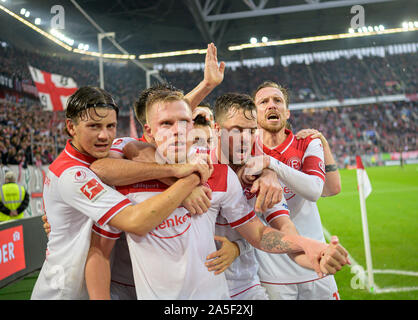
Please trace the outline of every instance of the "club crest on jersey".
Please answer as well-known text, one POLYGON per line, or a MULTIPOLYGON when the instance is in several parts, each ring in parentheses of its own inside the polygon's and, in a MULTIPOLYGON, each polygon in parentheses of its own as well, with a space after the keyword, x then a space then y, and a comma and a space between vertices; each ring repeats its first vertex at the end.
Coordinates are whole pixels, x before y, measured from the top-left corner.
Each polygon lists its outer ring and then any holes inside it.
POLYGON ((296 156, 289 158, 286 164, 291 167, 295 169, 296 170, 300 170, 301 168, 301 159, 298 157, 296 156))
POLYGON ((97 180, 93 178, 80 188, 81 191, 89 200, 94 201, 98 199, 102 194, 106 192, 104 188, 97 180))
POLYGON ((83 182, 87 179, 87 175, 85 171, 81 170, 80 170, 76 171, 76 172, 74 176, 75 181, 79 182, 83 182))
POLYGON ((114 141, 113 144, 114 145, 118 145, 122 143, 123 141, 123 139, 118 139, 114 141))

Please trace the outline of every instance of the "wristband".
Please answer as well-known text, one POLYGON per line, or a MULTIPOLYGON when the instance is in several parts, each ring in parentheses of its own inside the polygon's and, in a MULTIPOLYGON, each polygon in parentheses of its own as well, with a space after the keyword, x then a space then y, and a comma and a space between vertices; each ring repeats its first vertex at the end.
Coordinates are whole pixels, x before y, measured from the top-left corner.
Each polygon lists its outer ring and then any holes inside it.
POLYGON ((338 169, 336 164, 329 164, 331 165, 326 165, 325 168, 325 172, 330 172, 337 171, 338 169))

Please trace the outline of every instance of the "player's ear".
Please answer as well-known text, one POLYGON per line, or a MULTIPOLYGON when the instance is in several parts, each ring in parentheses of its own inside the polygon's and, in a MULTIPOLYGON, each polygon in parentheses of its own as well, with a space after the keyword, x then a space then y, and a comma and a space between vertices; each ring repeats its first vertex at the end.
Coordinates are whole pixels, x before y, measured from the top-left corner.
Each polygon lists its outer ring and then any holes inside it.
POLYGON ((75 133, 75 127, 76 125, 72 119, 68 119, 67 117, 66 122, 66 127, 67 131, 71 137, 74 137, 75 133))
POLYGON ((290 117, 290 111, 288 107, 286 109, 286 119, 288 120, 290 117))
POLYGON ((151 127, 146 123, 146 125, 145 123, 143 127, 144 129, 144 130, 148 137, 152 138, 154 141, 154 137, 152 133, 151 127))
POLYGON ((220 134, 221 129, 219 124, 216 122, 214 124, 214 129, 213 131, 215 136, 219 136, 220 134))

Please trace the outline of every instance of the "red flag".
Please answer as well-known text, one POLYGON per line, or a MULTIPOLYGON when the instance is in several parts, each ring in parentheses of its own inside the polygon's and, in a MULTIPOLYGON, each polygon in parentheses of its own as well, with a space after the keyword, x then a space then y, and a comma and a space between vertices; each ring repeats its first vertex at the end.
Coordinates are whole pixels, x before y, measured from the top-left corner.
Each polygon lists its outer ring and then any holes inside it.
POLYGON ((66 102, 69 96, 70 96, 78 89, 76 82, 72 78, 63 76, 58 74, 52 74, 45 71, 40 70, 33 67, 29 66, 30 73, 38 91, 39 96, 41 103, 47 110, 56 111, 63 111, 66 107, 66 102))

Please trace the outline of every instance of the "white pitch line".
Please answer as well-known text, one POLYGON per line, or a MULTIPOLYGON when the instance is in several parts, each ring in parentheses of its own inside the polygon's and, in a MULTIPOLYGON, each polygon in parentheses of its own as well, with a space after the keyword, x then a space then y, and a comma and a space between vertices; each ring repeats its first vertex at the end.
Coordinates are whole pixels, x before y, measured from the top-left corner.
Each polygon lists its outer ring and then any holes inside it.
POLYGON ((382 293, 401 292, 412 291, 417 291, 418 289, 418 287, 406 287, 398 288, 394 287, 392 287, 387 288, 376 288, 375 291, 375 293, 379 294, 382 293))
MULTIPOLYGON (((418 287, 407 287, 395 288, 397 287, 380 288, 375 281, 373 292, 377 294, 385 293, 398 292, 417 291, 418 287)), ((409 271, 393 270, 387 269, 389 270, 381 270, 377 269, 379 270, 373 270, 374 275, 375 274, 395 274, 413 276, 418 276, 418 272, 409 271)), ((362 267, 361 265, 357 263, 355 259, 348 253, 348 258, 350 259, 351 263, 350 268, 354 267, 358 265, 362 267)), ((331 235, 326 228, 323 227, 323 232, 325 237, 328 242, 330 241, 331 235)), ((367 271, 364 272, 367 273, 367 271)))
POLYGON ((374 272, 372 273, 377 274, 396 274, 401 275, 414 276, 418 276, 418 272, 411 271, 393 270, 388 269, 384 270, 381 270, 377 269, 372 271, 374 272))

